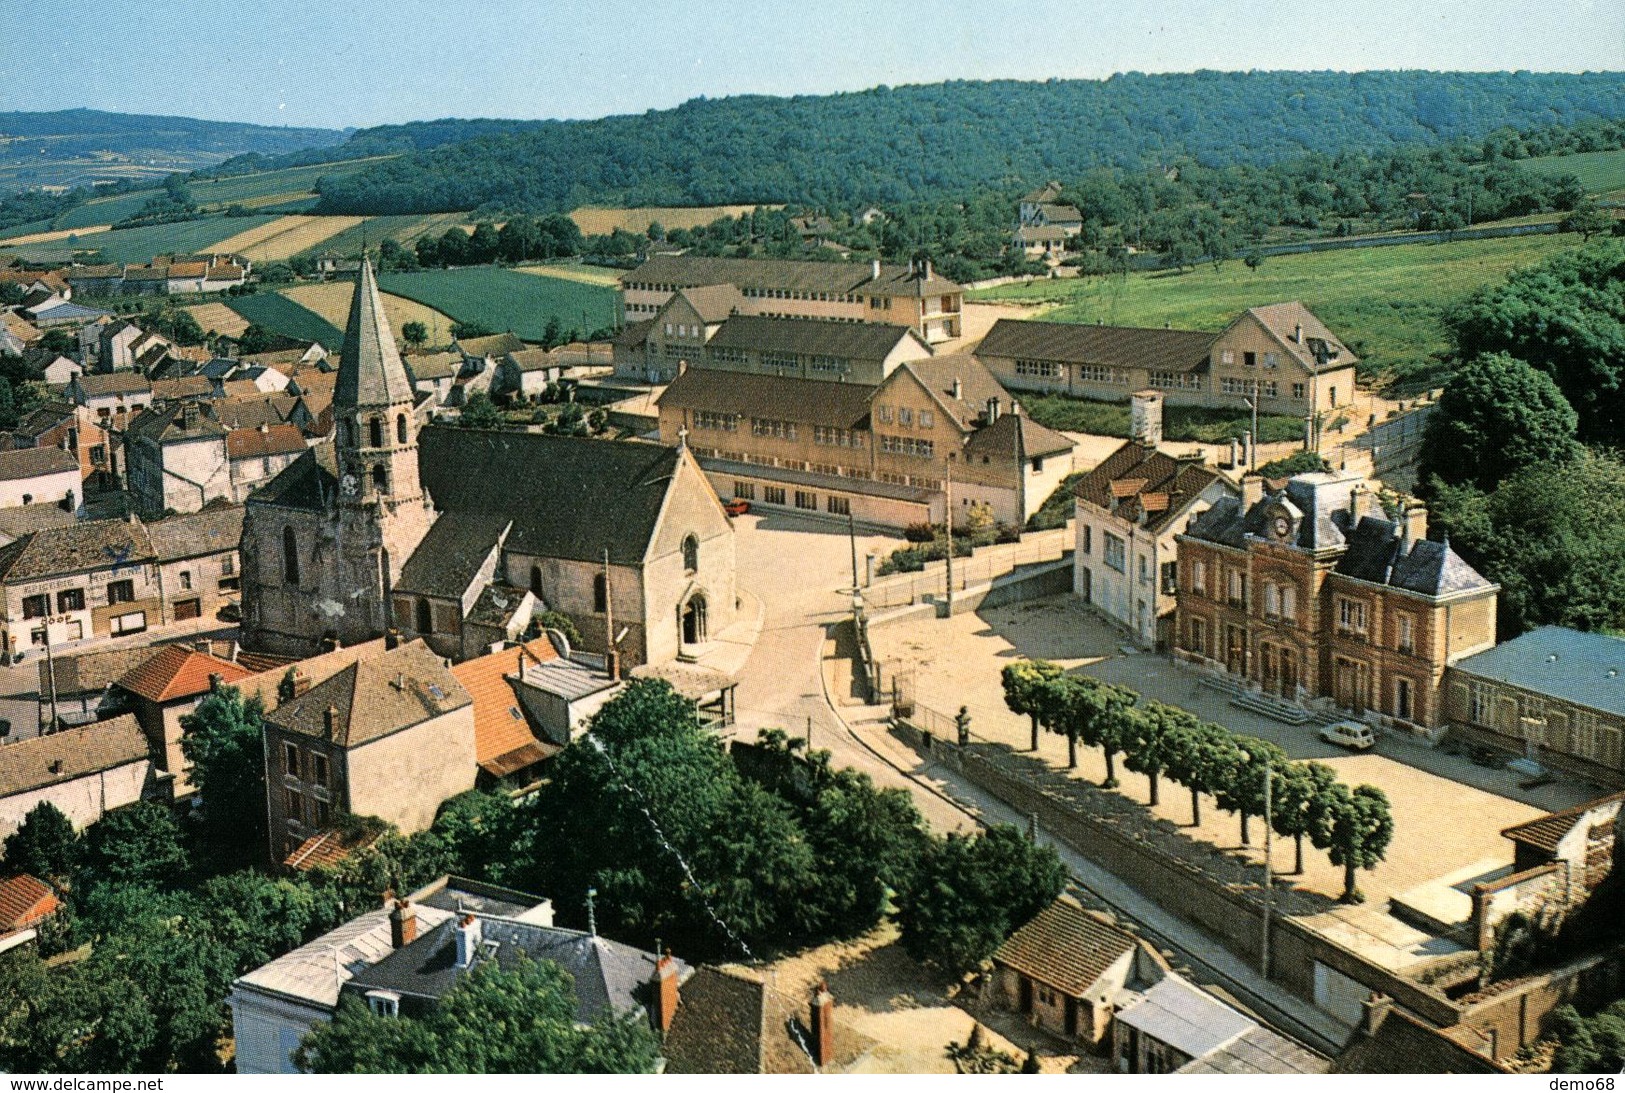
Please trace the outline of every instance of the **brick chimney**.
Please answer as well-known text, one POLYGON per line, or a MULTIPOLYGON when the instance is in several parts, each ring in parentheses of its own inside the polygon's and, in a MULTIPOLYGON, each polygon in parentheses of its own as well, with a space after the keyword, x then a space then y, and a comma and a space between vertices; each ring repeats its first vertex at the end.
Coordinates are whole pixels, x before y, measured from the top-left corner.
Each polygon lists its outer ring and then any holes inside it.
POLYGON ((391 932, 391 944, 394 949, 400 949, 412 943, 417 938, 417 911, 406 898, 396 902, 389 916, 391 932))
POLYGON ((1148 389, 1136 392, 1131 396, 1131 438, 1144 446, 1155 447, 1162 441, 1163 425, 1163 395, 1155 390, 1148 389))
POLYGON ((182 428, 189 431, 196 428, 198 423, 198 408, 195 403, 188 402, 182 405, 182 428))
POLYGON ((834 1000, 826 982, 820 980, 812 996, 810 1011, 812 1039, 811 1048, 815 1064, 821 1068, 831 1065, 835 1056, 833 1040, 834 1000))
POLYGON ((292 680, 293 695, 297 697, 308 692, 311 686, 311 680, 308 674, 301 669, 296 668, 293 673, 292 680))
POLYGON ((327 736, 330 740, 335 736, 337 731, 338 709, 335 705, 329 704, 324 712, 324 728, 327 736))
POLYGON ((1367 1036, 1374 1036, 1392 1009, 1392 999, 1379 992, 1372 992, 1368 998, 1361 1003, 1362 1007, 1361 1030, 1367 1036))
POLYGON ((1351 525, 1358 526, 1359 522, 1366 517, 1374 515, 1376 508, 1376 500, 1374 494, 1363 485, 1355 485, 1351 491, 1350 498, 1350 507, 1351 525))
POLYGON ((1264 478, 1255 474, 1249 474, 1242 479, 1242 503, 1244 512, 1248 511, 1262 500, 1265 486, 1264 478))
POLYGON ((473 914, 465 914, 460 917, 454 929, 455 946, 456 950, 455 963, 459 969, 471 968, 478 956, 482 938, 481 922, 473 914))
POLYGON ((1402 519, 1403 535, 1407 542, 1416 542, 1427 538, 1428 514, 1426 507, 1419 504, 1412 504, 1403 511, 1402 519))
POLYGON ((651 1020, 656 1030, 664 1035, 670 1028, 679 1004, 678 977, 677 963, 668 949, 657 961, 651 984, 652 991, 651 1020))

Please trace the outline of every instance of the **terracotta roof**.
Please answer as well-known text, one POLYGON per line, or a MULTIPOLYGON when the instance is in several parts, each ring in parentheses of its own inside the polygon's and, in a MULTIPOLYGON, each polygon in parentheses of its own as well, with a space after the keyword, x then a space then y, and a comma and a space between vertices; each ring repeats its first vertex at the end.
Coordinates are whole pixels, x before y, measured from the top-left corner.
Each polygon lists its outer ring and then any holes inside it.
POLYGON ((1138 939, 1086 909, 1071 897, 1061 896, 1008 938, 994 954, 992 959, 1075 998, 1083 996, 1113 963, 1136 948, 1138 939))
POLYGON ((297 698, 282 704, 267 717, 267 722, 287 731, 331 741, 343 747, 357 746, 471 705, 468 692, 433 651, 419 639, 375 657, 350 664, 297 698), (330 706, 336 711, 330 733, 326 716, 330 706))
POLYGON ((1146 529, 1154 534, 1160 533, 1180 517, 1191 502, 1223 476, 1197 459, 1178 459, 1146 445, 1130 440, 1112 453, 1095 468, 1081 477, 1073 488, 1075 496, 1104 510, 1114 511, 1126 520, 1135 521, 1143 513, 1147 516, 1146 529))
POLYGON ((12 312, 0 312, 0 319, 11 333, 25 342, 32 342, 43 338, 43 332, 23 317, 12 312))
POLYGON ((232 399, 247 397, 260 393, 259 388, 253 379, 229 379, 221 382, 220 389, 223 398, 232 399))
POLYGON ((290 424, 265 425, 259 428, 240 428, 231 430, 226 437, 228 458, 235 459, 300 453, 307 447, 303 433, 298 426, 290 424))
POLYGON ((112 719, 0 746, 0 797, 6 797, 72 780, 147 759, 149 752, 147 739, 134 715, 127 714, 112 719))
POLYGON ((104 520, 84 522, 32 532, 0 548, 0 581, 11 583, 47 577, 133 566, 153 558, 151 543, 144 526, 123 520, 104 520))
POLYGON ((43 882, 28 874, 20 874, 0 880, 0 934, 8 934, 26 929, 54 913, 60 905, 54 891, 43 882))
POLYGON ((212 385, 206 377, 199 375, 193 375, 166 379, 156 379, 152 381, 152 391, 155 398, 164 400, 206 396, 212 391, 212 385))
POLYGON ((1213 333, 1161 329, 1121 327, 1027 320, 999 319, 974 351, 979 357, 1022 358, 1179 372, 1193 372, 1207 365, 1209 349, 1216 337, 1213 333))
POLYGON ((243 666, 181 645, 171 645, 163 648, 147 661, 128 672, 117 681, 120 687, 158 704, 197 696, 209 692, 211 675, 218 675, 228 684, 255 674, 243 666))
POLYGON ((181 279, 202 278, 207 271, 209 267, 207 262, 178 262, 172 264, 168 267, 169 277, 173 279, 181 279))
MULTIPOLYGON (((519 645, 455 665, 450 672, 466 689, 473 701, 476 761, 483 766, 515 751, 540 743, 531 729, 516 699, 512 686, 505 677, 519 672, 522 650, 519 645)), ((555 659, 559 655, 548 640, 539 639, 522 646, 527 661, 541 662, 555 659)))
POLYGON ((1591 811, 1601 806, 1625 799, 1625 792, 1621 792, 1501 830, 1501 834, 1513 841, 1550 853, 1555 853, 1561 840, 1591 811))
POLYGON ((330 868, 339 864, 352 853, 371 845, 382 836, 384 830, 364 831, 350 837, 336 829, 331 829, 310 837, 284 859, 282 866, 303 872, 322 867, 330 868))
POLYGON ((240 280, 246 277, 247 271, 243 267, 230 263, 212 265, 207 271, 206 280, 240 280))
POLYGON ((29 479, 45 475, 68 473, 78 474, 80 464, 74 454, 57 447, 26 448, 0 452, 0 481, 9 481, 29 479))
POLYGON ((145 376, 135 372, 115 372, 111 373, 87 373, 79 375, 74 381, 85 394, 90 397, 118 394, 149 393, 153 390, 151 383, 145 376))

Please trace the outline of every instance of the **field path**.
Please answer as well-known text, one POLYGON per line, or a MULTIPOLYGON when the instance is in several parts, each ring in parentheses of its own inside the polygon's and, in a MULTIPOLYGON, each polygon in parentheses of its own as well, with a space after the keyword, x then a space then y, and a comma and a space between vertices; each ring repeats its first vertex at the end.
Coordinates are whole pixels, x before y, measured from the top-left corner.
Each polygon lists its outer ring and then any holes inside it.
POLYGON ((514 272, 551 277, 618 289, 620 271, 599 267, 591 267, 579 265, 526 265, 512 267, 514 272))

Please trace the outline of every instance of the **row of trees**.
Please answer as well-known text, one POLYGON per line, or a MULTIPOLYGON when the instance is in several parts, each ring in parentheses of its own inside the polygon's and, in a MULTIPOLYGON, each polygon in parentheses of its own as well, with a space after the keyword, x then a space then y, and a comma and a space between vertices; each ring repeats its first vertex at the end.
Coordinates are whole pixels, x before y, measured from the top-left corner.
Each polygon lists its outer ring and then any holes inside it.
POLYGON ((1180 709, 1140 697, 1128 689, 1073 675, 1046 661, 1022 661, 1004 667, 1002 677, 1006 703, 1013 712, 1030 717, 1033 752, 1038 750, 1040 728, 1066 737, 1069 769, 1077 766, 1077 744, 1102 748, 1106 766, 1105 788, 1117 787, 1116 762, 1120 753, 1128 770, 1147 776, 1152 807, 1160 803, 1160 781, 1166 777, 1189 790, 1193 825, 1201 823, 1201 797, 1210 794, 1221 810, 1239 815, 1241 843, 1250 842, 1250 819, 1264 816, 1267 787, 1270 823, 1276 833, 1295 840, 1295 873, 1302 873, 1305 839, 1345 870, 1344 902, 1360 902, 1355 870, 1373 868, 1383 860, 1394 831, 1389 802, 1381 790, 1366 784, 1350 789, 1323 763, 1293 761, 1274 743, 1235 733, 1180 709))
POLYGON ((515 215, 499 229, 490 221, 478 221, 471 232, 455 226, 448 229, 438 237, 424 236, 417 241, 411 253, 393 240, 386 240, 380 256, 385 266, 407 268, 408 256, 415 257, 415 264, 424 267, 436 267, 487 264, 499 260, 511 262, 574 256, 582 252, 583 236, 575 222, 565 215, 553 214, 539 217, 515 215))

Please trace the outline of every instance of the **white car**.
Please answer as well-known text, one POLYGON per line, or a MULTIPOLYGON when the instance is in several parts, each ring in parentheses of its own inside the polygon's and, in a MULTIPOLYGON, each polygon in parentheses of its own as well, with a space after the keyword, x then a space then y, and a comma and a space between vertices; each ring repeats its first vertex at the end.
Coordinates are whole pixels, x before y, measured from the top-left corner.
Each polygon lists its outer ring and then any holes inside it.
POLYGON ((1341 721, 1321 728, 1319 735, 1324 741, 1358 751, 1373 749, 1376 743, 1375 735, 1369 725, 1355 721, 1341 721))

